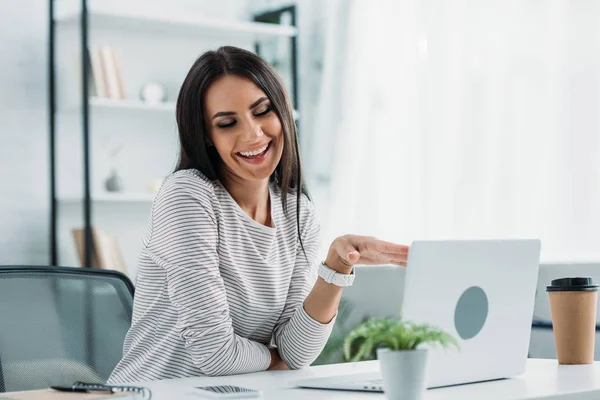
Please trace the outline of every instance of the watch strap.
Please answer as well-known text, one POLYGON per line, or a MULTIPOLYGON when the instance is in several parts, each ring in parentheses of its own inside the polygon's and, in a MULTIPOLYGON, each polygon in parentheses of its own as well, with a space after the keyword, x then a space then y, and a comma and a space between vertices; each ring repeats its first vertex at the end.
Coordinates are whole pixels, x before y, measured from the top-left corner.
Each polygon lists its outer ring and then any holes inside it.
POLYGON ((352 285, 355 278, 354 269, 352 270, 350 274, 343 274, 336 271, 328 267, 325 262, 321 262, 318 271, 318 275, 322 277, 325 282, 338 286, 343 287, 347 287, 352 285))

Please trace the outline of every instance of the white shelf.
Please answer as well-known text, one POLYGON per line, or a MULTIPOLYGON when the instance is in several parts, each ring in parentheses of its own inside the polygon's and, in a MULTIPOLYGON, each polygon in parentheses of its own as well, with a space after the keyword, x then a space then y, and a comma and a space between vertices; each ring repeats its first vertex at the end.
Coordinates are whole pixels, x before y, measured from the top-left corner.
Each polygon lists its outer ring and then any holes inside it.
MULTIPOLYGON (((108 111, 112 110, 133 111, 149 111, 164 112, 175 115, 174 114, 176 107, 175 102, 167 102, 155 104, 146 103, 142 101, 138 100, 125 99, 121 100, 115 99, 96 97, 91 97, 89 101, 90 107, 92 111, 108 111)), ((64 107, 64 112, 69 113, 79 113, 81 110, 81 104, 71 104, 64 107)))
MULTIPOLYGON (((125 192, 119 193, 110 193, 106 192, 92 196, 92 202, 99 203, 152 203, 155 197, 156 193, 129 193, 125 192)), ((67 196, 68 197, 59 198, 58 202, 66 204, 83 203, 83 197, 67 196)))
MULTIPOLYGON (((156 104, 151 104, 138 100, 133 100, 129 99, 119 100, 107 98, 95 97, 90 97, 90 106, 92 110, 103 111, 101 110, 146 111, 152 111, 165 112, 174 115, 176 104, 175 102, 167 102, 156 104)), ((76 112, 80 112, 81 108, 81 104, 68 106, 64 111, 71 113, 76 112)), ((299 113, 295 110, 293 110, 293 116, 295 120, 299 120, 299 113)))
MULTIPOLYGON (((116 28, 143 31, 179 33, 204 35, 208 33, 239 35, 239 34, 250 35, 256 39, 272 37, 291 37, 296 36, 298 31, 295 27, 248 21, 223 20, 205 19, 192 15, 178 14, 164 15, 156 15, 144 14, 144 10, 138 10, 134 12, 127 10, 116 10, 104 9, 100 7, 92 7, 88 8, 88 20, 91 27, 96 28, 108 27, 112 29, 116 28)), ((56 8, 56 22, 61 25, 76 25, 79 21, 80 11, 66 4, 56 8)))
POLYGON ((95 108, 99 109, 103 108, 108 109, 141 110, 154 111, 161 111, 174 112, 176 108, 176 102, 168 102, 152 104, 143 102, 144 101, 127 99, 121 100, 110 99, 108 98, 92 97, 90 100, 90 105, 95 108))

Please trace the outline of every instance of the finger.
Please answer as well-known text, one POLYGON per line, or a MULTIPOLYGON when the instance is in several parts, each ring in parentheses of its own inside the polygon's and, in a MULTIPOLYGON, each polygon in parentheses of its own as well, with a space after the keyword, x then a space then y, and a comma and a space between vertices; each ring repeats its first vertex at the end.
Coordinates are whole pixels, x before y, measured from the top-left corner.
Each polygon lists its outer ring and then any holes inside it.
POLYGON ((361 263, 363 260, 367 260, 379 263, 400 262, 407 262, 407 255, 393 255, 378 253, 361 253, 361 263))
POLYGON ((389 255, 385 255, 380 253, 373 253, 363 252, 359 261, 362 264, 376 265, 379 264, 384 264, 407 263, 407 255, 397 255, 390 257, 389 255))
POLYGON ((381 260, 382 258, 384 262, 390 264, 395 264, 402 263, 406 264, 407 262, 407 258, 406 256, 392 257, 387 257, 383 256, 385 257, 380 257, 381 260))
POLYGON ((394 258, 390 258, 388 262, 393 263, 407 263, 407 257, 398 257, 394 258))
POLYGON ((376 240, 375 246, 376 250, 382 253, 391 254, 407 254, 410 248, 407 246, 379 240, 376 240))
MULTIPOLYGON (((396 244, 391 242, 384 241, 371 237, 362 237, 363 243, 366 250, 372 252, 376 252, 386 254, 407 254, 409 250, 409 246, 396 244)), ((360 241, 361 237, 357 237, 360 241)), ((356 246, 360 248, 360 245, 356 246)))
POLYGON ((356 264, 359 260, 361 256, 359 252, 355 250, 352 250, 354 251, 350 251, 347 255, 346 258, 351 265, 352 265, 356 264))
POLYGON ((407 265, 407 263, 405 262, 391 262, 390 264, 399 266, 406 267, 407 265))
POLYGON ((407 261, 384 260, 366 260, 362 258, 361 257, 360 264, 363 265, 389 265, 404 266, 404 268, 407 264, 407 261))

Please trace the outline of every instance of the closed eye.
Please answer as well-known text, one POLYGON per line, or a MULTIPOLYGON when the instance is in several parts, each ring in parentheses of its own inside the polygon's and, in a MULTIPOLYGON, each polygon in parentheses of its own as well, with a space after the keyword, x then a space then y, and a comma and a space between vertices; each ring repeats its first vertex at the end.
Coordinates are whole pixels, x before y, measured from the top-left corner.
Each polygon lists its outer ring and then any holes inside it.
MULTIPOLYGON (((232 122, 224 124, 217 124, 217 127, 221 129, 225 129, 230 128, 236 125, 237 121, 233 120, 232 122)), ((261 117, 266 115, 272 111, 273 110, 271 105, 269 105, 265 110, 259 113, 253 115, 256 117, 261 117)))
POLYGON ((263 116, 267 114, 271 111, 272 111, 272 108, 270 104, 264 111, 259 113, 255 114, 255 116, 263 116))
POLYGON ((222 129, 226 129, 234 126, 237 122, 238 121, 232 121, 231 123, 225 124, 217 124, 217 127, 222 129))

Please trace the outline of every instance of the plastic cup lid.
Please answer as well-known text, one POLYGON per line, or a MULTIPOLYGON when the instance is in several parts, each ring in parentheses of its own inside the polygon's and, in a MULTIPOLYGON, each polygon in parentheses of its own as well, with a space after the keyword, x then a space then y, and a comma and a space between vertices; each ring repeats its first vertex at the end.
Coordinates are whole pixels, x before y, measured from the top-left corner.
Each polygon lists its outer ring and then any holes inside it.
POLYGON ((548 292, 555 291, 596 291, 599 289, 599 285, 594 283, 592 277, 566 277, 552 280, 550 285, 546 288, 548 292))

